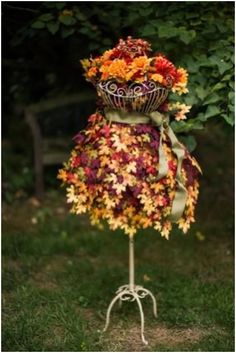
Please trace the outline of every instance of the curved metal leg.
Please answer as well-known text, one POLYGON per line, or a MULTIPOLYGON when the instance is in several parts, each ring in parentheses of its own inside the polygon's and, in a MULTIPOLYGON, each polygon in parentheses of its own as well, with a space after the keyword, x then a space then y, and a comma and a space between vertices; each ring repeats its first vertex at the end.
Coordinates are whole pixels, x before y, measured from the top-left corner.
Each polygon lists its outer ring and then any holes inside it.
POLYGON ((110 321, 110 315, 112 308, 117 300, 119 300, 122 296, 123 294, 124 296, 124 292, 120 292, 122 293, 119 293, 114 297, 109 306, 107 310, 106 319, 105 327, 104 327, 103 331, 104 333, 107 329, 109 325, 110 321))
POLYGON ((120 298, 119 300, 119 304, 118 302, 119 308, 121 308, 122 304, 122 300, 120 298))
POLYGON ((141 320, 141 336, 142 342, 146 345, 148 345, 148 341, 145 340, 144 333, 144 316, 141 302, 137 294, 135 293, 134 292, 134 296, 136 300, 139 307, 141 320))
POLYGON ((157 317, 157 307, 156 300, 154 296, 151 291, 145 288, 143 288, 143 291, 147 293, 151 298, 153 302, 153 311, 154 317, 157 317))

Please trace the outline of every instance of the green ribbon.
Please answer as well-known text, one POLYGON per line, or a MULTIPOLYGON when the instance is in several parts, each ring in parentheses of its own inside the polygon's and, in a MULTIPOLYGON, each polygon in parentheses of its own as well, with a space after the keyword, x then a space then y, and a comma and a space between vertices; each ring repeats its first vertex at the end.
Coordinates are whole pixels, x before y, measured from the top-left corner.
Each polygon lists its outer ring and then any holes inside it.
POLYGON ((172 222, 177 222, 180 218, 184 211, 187 198, 187 190, 184 185, 184 181, 181 172, 182 164, 185 154, 185 150, 183 145, 179 142, 169 124, 169 117, 156 111, 149 114, 146 114, 133 111, 134 112, 127 112, 120 110, 109 109, 105 109, 105 117, 111 122, 115 122, 129 124, 147 124, 151 122, 154 126, 160 127, 160 140, 158 152, 159 154, 159 167, 158 180, 159 180, 166 176, 168 172, 168 165, 165 153, 163 147, 163 139, 165 134, 169 137, 172 147, 172 152, 176 155, 178 162, 176 176, 177 187, 173 201, 170 216, 169 214, 168 219, 172 222))

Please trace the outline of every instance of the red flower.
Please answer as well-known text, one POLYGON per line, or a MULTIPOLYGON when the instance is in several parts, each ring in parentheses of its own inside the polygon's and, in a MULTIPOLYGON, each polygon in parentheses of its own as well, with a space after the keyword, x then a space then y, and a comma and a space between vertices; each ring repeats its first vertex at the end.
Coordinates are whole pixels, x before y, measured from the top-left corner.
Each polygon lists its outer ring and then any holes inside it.
POLYGON ((173 63, 169 61, 169 60, 162 56, 157 56, 155 62, 156 73, 157 73, 163 76, 165 80, 168 76, 169 77, 173 80, 173 84, 174 83, 176 75, 176 69, 173 63))

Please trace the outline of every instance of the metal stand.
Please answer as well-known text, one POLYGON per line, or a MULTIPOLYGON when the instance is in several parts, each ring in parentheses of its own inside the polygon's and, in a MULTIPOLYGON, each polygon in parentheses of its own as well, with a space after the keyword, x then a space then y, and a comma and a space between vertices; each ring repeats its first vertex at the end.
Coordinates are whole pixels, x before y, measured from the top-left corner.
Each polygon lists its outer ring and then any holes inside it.
POLYGON ((129 284, 121 286, 116 292, 116 296, 112 300, 108 308, 106 316, 106 323, 103 331, 106 331, 109 325, 110 321, 110 317, 111 311, 115 303, 119 300, 119 305, 120 307, 123 301, 128 301, 132 302, 136 301, 140 312, 141 324, 141 338, 143 343, 147 345, 149 343, 145 340, 144 333, 144 315, 141 300, 145 297, 149 295, 151 297, 153 304, 153 313, 156 318, 157 316, 157 310, 156 301, 154 295, 148 290, 141 286, 134 284, 134 241, 133 237, 130 237, 129 242, 129 284))

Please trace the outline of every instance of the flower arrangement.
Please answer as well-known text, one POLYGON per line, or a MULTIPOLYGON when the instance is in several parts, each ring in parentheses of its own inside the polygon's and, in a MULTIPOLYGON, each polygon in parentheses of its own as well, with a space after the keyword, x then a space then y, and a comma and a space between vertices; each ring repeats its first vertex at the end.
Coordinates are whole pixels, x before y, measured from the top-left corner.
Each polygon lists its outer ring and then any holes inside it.
MULTIPOLYGON (((155 56, 150 56, 151 51, 151 46, 147 41, 140 39, 135 39, 128 37, 126 41, 120 39, 118 44, 112 49, 106 51, 101 55, 94 58, 80 60, 85 73, 86 80, 97 86, 111 80, 116 82, 119 85, 116 87, 128 87, 135 84, 143 84, 153 82, 161 88, 165 88, 179 95, 184 94, 188 92, 187 86, 188 74, 184 68, 176 68, 175 65, 162 54, 158 54, 155 56)), ((191 107, 184 104, 170 104, 166 98, 160 106, 160 111, 171 112, 177 120, 187 119, 185 113, 189 112, 191 107)), ((137 108, 138 105, 146 103, 145 100, 137 100, 132 104, 131 108, 137 108)), ((146 85, 142 86, 146 89, 146 85)))
MULTIPOLYGON (((72 151, 69 159, 59 171, 58 177, 67 188, 67 201, 72 204, 71 212, 77 214, 88 212, 92 224, 102 227, 105 220, 112 230, 119 228, 132 237, 140 228, 155 227, 167 240, 172 227, 170 217, 179 184, 178 176, 183 183, 186 193, 186 197, 183 210, 176 222, 185 234, 194 220, 194 212, 197 201, 199 184, 198 179, 201 170, 197 162, 182 144, 177 145, 183 155, 183 160, 180 164, 178 155, 174 152, 170 134, 157 128, 149 123, 125 123, 108 120, 103 106, 89 117, 86 129, 78 133, 75 138, 76 146, 72 151), (161 158, 165 160, 167 168, 166 172, 160 179, 159 174, 161 158), (161 157, 160 148, 162 148, 164 156, 161 157)), ((187 73, 184 69, 175 67, 167 58, 159 54, 153 58, 148 56, 151 50, 149 43, 143 40, 129 37, 126 41, 120 40, 116 47, 93 59, 86 59, 82 61, 85 72, 86 79, 96 85, 104 80, 114 80, 122 85, 144 82, 156 82, 163 87, 171 87, 172 91, 179 94, 186 93, 187 73)), ((158 111, 176 112, 175 117, 177 121, 185 119, 190 107, 178 102, 169 103, 165 101, 158 111)))

